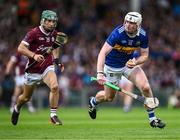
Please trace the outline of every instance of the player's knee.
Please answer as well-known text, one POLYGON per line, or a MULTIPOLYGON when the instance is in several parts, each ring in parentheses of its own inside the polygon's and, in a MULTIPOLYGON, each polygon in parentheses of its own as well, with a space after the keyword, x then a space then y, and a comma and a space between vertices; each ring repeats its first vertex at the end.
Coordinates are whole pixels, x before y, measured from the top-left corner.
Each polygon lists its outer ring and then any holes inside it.
POLYGON ((111 102, 113 101, 113 98, 107 98, 109 99, 106 101, 111 102))
POLYGON ((54 85, 50 88, 51 90, 51 92, 56 93, 54 92, 58 92, 58 85, 54 85))
POLYGON ((145 93, 149 93, 150 92, 150 88, 149 84, 144 84, 142 87, 142 91, 145 93))
POLYGON ((113 100, 113 99, 114 98, 105 96, 105 101, 110 102, 114 101, 113 100))
POLYGON ((31 99, 29 97, 26 97, 22 98, 23 102, 27 102, 31 99))

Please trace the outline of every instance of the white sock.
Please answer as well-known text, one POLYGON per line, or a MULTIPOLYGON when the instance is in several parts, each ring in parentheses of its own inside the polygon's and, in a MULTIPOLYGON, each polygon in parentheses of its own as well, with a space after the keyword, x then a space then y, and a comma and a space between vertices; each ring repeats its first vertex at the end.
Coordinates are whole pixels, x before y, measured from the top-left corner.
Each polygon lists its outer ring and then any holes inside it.
POLYGON ((18 111, 17 105, 14 105, 14 109, 18 114, 20 111, 19 109, 18 111))
POLYGON ((50 117, 57 116, 56 111, 57 113, 57 108, 51 108, 50 111, 50 117))
POLYGON ((13 107, 15 105, 17 97, 14 95, 13 95, 11 99, 11 107, 13 107))

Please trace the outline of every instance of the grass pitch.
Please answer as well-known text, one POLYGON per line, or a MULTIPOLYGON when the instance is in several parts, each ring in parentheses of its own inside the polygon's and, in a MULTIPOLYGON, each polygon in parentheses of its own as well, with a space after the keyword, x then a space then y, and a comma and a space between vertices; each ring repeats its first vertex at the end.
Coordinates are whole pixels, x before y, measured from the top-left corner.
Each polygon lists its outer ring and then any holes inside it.
POLYGON ((160 108, 156 109, 156 115, 160 117, 167 125, 165 129, 151 128, 149 125, 146 112, 143 108, 134 108, 130 113, 125 113, 119 108, 106 108, 100 107, 97 115, 97 119, 95 120, 90 119, 86 108, 62 108, 58 113, 64 124, 61 126, 54 126, 49 123, 49 109, 41 110, 35 114, 31 114, 27 112, 24 108, 21 113, 19 121, 17 126, 13 126, 10 121, 11 114, 9 113, 9 109, 0 108, 0 139, 21 139, 25 140, 36 139, 56 139, 79 140, 154 140, 180 140, 180 110, 176 109, 172 109, 160 108))

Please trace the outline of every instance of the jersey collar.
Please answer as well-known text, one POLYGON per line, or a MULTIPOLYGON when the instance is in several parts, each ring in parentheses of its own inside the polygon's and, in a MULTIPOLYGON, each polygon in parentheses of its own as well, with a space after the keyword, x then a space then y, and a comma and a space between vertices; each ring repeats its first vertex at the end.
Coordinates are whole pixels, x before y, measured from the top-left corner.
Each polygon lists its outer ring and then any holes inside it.
POLYGON ((43 28, 42 26, 39 26, 40 31, 44 34, 48 36, 50 33, 46 33, 43 28))

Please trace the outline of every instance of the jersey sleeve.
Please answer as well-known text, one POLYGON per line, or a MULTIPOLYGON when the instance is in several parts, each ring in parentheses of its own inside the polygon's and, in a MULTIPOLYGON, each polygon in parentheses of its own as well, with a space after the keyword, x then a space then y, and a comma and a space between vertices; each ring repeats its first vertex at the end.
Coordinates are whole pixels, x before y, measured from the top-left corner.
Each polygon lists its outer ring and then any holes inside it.
POLYGON ((28 32, 25 36, 22 41, 24 43, 28 46, 34 41, 35 35, 33 31, 34 30, 32 30, 28 32))
POLYGON ((148 36, 147 35, 142 38, 142 42, 140 46, 140 47, 146 49, 144 48, 148 48, 148 36))
POLYGON ((133 58, 138 58, 140 56, 140 52, 136 50, 136 51, 133 52, 133 58))
POLYGON ((115 29, 114 29, 108 37, 106 41, 109 45, 113 47, 117 44, 118 36, 117 28, 115 29))

